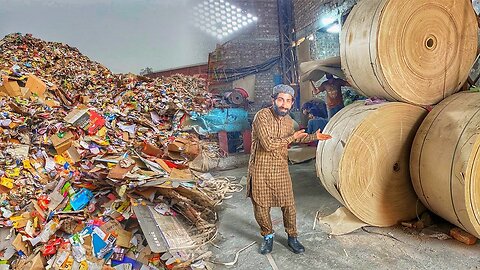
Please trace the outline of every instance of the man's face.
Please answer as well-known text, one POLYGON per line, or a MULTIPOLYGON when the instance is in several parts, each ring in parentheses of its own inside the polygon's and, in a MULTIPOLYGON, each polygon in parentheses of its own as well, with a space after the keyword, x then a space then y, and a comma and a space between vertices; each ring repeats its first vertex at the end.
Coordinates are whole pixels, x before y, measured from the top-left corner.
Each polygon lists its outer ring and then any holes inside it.
POLYGON ((276 99, 273 99, 273 107, 276 114, 280 116, 286 116, 289 112, 292 107, 293 103, 293 98, 290 94, 280 93, 279 92, 276 99))

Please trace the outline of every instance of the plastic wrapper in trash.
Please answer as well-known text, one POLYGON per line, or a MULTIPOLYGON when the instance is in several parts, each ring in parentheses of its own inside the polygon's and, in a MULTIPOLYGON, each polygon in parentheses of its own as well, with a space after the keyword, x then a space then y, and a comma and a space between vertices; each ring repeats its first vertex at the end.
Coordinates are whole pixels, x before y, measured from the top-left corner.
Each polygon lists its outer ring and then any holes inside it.
POLYGON ((75 211, 81 210, 87 206, 92 198, 93 198, 93 194, 90 190, 83 188, 79 191, 80 192, 74 194, 70 199, 70 204, 75 211))

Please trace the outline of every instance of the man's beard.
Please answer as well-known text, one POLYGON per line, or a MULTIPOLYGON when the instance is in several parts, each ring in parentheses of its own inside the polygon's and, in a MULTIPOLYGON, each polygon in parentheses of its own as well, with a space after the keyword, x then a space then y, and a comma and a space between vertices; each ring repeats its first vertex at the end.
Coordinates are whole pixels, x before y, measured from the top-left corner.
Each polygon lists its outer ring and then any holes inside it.
MULTIPOLYGON (((280 109, 274 102, 273 107, 274 111, 277 115, 282 117, 287 115, 288 113, 289 115, 290 109, 285 110, 287 111, 280 111, 280 109)), ((286 109, 285 107, 284 109, 286 109)))

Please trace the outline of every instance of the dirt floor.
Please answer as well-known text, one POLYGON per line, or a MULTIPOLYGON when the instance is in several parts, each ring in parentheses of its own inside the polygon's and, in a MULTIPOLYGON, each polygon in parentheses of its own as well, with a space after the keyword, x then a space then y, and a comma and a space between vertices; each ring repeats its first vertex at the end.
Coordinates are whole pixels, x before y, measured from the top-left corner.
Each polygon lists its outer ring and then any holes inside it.
MULTIPOLYGON (((399 226, 387 228, 366 227, 369 233, 360 229, 350 234, 342 236, 330 236, 326 227, 318 226, 313 230, 314 217, 317 211, 323 216, 333 213, 340 205, 321 185, 315 174, 314 160, 309 162, 290 166, 290 171, 292 176, 297 208, 297 221, 299 233, 299 240, 305 245, 306 253, 297 256, 286 248, 286 235, 283 228, 281 212, 279 208, 273 208, 272 217, 276 234, 272 258, 279 269, 480 269, 480 245, 468 246, 452 239, 440 240, 399 226)), ((215 242, 217 246, 210 249, 215 253, 214 260, 221 262, 232 262, 237 251, 255 241, 255 245, 240 253, 236 264, 232 266, 216 265, 214 269, 273 269, 267 257, 258 253, 259 244, 262 240, 258 227, 254 219, 250 200, 245 197, 245 192, 237 193, 219 207, 219 234, 215 242)), ((215 173, 219 175, 235 176, 239 179, 246 175, 246 167, 215 173)))

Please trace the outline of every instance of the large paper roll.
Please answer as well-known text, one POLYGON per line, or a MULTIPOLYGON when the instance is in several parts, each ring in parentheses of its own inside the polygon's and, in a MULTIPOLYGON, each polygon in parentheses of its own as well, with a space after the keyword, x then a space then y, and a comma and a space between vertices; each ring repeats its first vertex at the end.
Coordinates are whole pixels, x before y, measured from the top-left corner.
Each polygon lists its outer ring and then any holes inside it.
POLYGON ((417 211, 421 212, 424 208, 418 200, 412 186, 409 171, 409 161, 411 146, 416 132, 427 112, 424 108, 408 104, 396 102, 390 102, 374 105, 366 105, 362 102, 357 102, 343 109, 332 118, 325 128, 324 133, 332 135, 332 139, 318 143, 316 164, 317 174, 326 190, 361 220, 371 225, 384 227, 394 225, 400 221, 415 218, 417 211))
POLYGON ((420 127, 413 143, 410 165, 413 185, 417 194, 426 207, 438 215, 480 238, 480 105, 480 93, 461 92, 442 101, 431 111, 420 127))
POLYGON ((380 96, 392 101, 400 101, 420 105, 431 105, 439 102, 448 96, 458 91, 465 82, 476 57, 477 45, 477 23, 471 0, 361 0, 350 13, 343 27, 340 39, 340 48, 342 67, 349 83, 365 96, 380 96))

